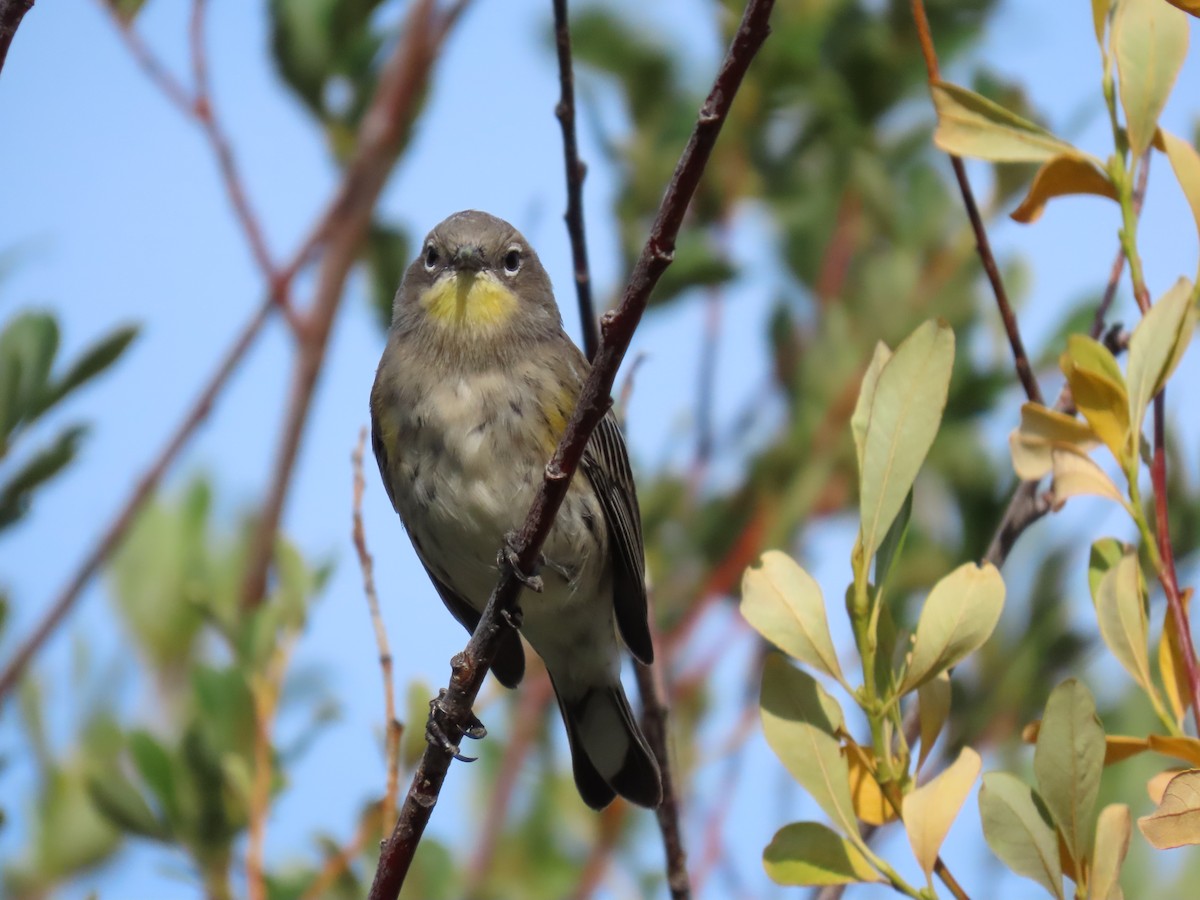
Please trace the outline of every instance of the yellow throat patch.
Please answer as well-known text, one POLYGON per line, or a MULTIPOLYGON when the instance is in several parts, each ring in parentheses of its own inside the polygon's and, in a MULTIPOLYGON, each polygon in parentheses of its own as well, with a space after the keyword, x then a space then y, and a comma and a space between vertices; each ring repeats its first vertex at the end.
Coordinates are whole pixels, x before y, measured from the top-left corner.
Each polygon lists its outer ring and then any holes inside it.
POLYGON ((519 300, 511 290, 497 281, 491 274, 460 272, 439 280, 420 297, 419 303, 433 321, 443 326, 481 332, 487 332, 504 325, 517 311, 519 300))

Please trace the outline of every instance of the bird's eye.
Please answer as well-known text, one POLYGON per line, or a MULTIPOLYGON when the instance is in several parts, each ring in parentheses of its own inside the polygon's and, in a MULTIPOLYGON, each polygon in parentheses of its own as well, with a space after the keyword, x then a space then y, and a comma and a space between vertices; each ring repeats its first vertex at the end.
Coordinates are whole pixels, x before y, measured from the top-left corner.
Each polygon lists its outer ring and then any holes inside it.
POLYGON ((504 267, 507 274, 511 276, 516 274, 521 267, 522 259, 520 251, 516 248, 511 248, 504 257, 504 267))
POLYGON ((438 262, 439 254, 435 246, 431 244, 426 249, 424 262, 426 270, 432 271, 438 262))

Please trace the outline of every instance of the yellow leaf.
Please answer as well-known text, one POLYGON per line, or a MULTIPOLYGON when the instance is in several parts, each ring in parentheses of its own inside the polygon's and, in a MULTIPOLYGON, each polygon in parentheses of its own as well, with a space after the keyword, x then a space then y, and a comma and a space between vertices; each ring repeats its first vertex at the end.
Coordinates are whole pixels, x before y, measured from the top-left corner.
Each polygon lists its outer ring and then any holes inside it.
POLYGON ((1103 345, 1087 336, 1073 334, 1068 340, 1067 350, 1060 358, 1060 366, 1070 386, 1075 404, 1096 434, 1118 460, 1122 460, 1129 442, 1130 428, 1128 394, 1124 379, 1114 357, 1103 345))
POLYGON ((1119 880, 1120 871, 1128 851, 1132 825, 1129 807, 1124 804, 1112 804, 1105 807, 1098 817, 1092 857, 1092 870, 1088 896, 1094 900, 1117 900, 1121 895, 1119 880))
POLYGON ((1025 403, 1021 410, 1021 425, 1010 434, 1010 448, 1015 473, 1024 480, 1038 480, 1048 474, 1051 468, 1051 452, 1054 442, 1073 444, 1088 451, 1098 443, 1098 437, 1088 424, 1076 418, 1035 403, 1025 403))
POLYGON ((1058 138, 1040 126, 1017 115, 976 93, 950 83, 940 82, 932 86, 931 91, 938 122, 934 135, 936 147, 948 153, 999 162, 1044 162, 1061 154, 1087 159, 1087 155, 1058 138))
POLYGON ((951 685, 947 672, 942 672, 935 678, 918 687, 918 714, 920 729, 920 748, 917 766, 918 773, 930 753, 949 715, 951 703, 951 685))
POLYGON ((1091 0, 1094 29, 1097 41, 1103 51, 1104 45, 1104 36, 1108 17, 1112 4, 1113 0, 1091 0))
POLYGON ((849 768, 850 790, 855 812, 860 820, 874 826, 879 826, 895 820, 897 816, 894 809, 883 793, 875 776, 875 761, 873 751, 869 748, 862 747, 846 736, 842 750, 849 768))
POLYGON ((1036 221, 1041 215, 1046 204, 1053 198, 1062 196, 1088 194, 1117 199, 1116 191, 1109 177, 1090 160, 1071 155, 1059 155, 1044 163, 1035 175, 1029 190, 1024 199, 1010 215, 1013 220, 1026 224, 1036 221))
POLYGON ((1113 500, 1125 506, 1125 500, 1108 475, 1086 454, 1069 445, 1056 445, 1052 450, 1053 488, 1056 506, 1060 507, 1071 497, 1085 495, 1098 496, 1113 500))
POLYGON ((1167 736, 1152 734, 1147 737, 1149 747, 1156 752, 1176 758, 1189 763, 1193 766, 1200 767, 1200 739, 1188 736, 1167 736))
POLYGON ((1158 773, 1147 782, 1147 793, 1152 803, 1158 806, 1162 801, 1167 786, 1178 774, 1189 770, 1182 768, 1171 768, 1158 773))
POLYGON ((1138 825, 1148 842, 1158 849, 1167 849, 1187 845, 1200 844, 1200 770, 1191 769, 1176 775, 1167 785, 1157 809, 1150 815, 1139 818, 1138 825))
POLYGON ((1189 25, 1182 13, 1161 0, 1121 0, 1116 9, 1112 29, 1112 45, 1117 61, 1120 101, 1125 110, 1126 128, 1132 156, 1139 156, 1149 147, 1155 136, 1158 120, 1187 54, 1189 25))
MULTIPOLYGON (((1200 235, 1200 155, 1190 143, 1164 130, 1160 130, 1164 150, 1193 214, 1198 233, 1200 235)), ((1200 0, 1195 1, 1200 8, 1200 0)))
POLYGON ((956 761, 932 780, 905 795, 902 805, 904 824, 915 856, 927 877, 931 877, 942 843, 981 771, 981 759, 978 753, 969 747, 964 747, 956 761))
MULTIPOLYGON (((1158 659, 1159 669, 1165 692, 1178 725, 1183 723, 1186 709, 1191 703, 1191 692, 1182 650, 1174 618, 1168 610, 1158 647, 1158 659)), ((1181 596, 1186 620, 1193 591, 1192 587, 1186 589, 1181 596)))
MULTIPOLYGON (((1149 750, 1149 743, 1147 739, 1132 736, 1118 735, 1105 735, 1105 747, 1104 766, 1110 766, 1149 750)), ((1031 744, 1036 743, 1040 728, 1040 721, 1034 721, 1029 723, 1022 729, 1021 738, 1024 743, 1031 744)))

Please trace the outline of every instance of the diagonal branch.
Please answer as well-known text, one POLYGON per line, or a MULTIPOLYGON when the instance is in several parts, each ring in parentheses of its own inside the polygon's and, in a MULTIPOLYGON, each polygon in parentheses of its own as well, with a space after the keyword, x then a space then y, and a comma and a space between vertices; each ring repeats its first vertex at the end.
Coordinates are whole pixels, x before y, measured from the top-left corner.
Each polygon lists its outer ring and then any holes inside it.
MULTIPOLYGON (((742 20, 670 182, 645 245, 618 307, 603 317, 601 340, 592 370, 561 441, 546 468, 545 476, 521 531, 510 540, 510 564, 502 566, 501 577, 466 648, 452 660, 452 676, 440 704, 445 712, 444 727, 452 741, 461 738, 473 703, 495 653, 518 598, 525 572, 535 571, 539 553, 594 428, 610 408, 613 382, 653 288, 672 260, 675 243, 685 213, 748 66, 769 32, 768 21, 774 0, 749 0, 742 20)), ((454 748, 430 743, 425 749, 391 837, 384 845, 369 897, 373 900, 394 900, 399 893, 454 756, 454 748)))
POLYGON ((412 7, 403 28, 403 35, 384 67, 376 92, 360 124, 357 150, 318 237, 323 247, 311 309, 302 318, 286 416, 266 499, 252 535, 241 599, 246 606, 258 605, 265 593, 267 574, 318 378, 323 366, 328 340, 346 281, 357 260, 369 228, 373 211, 425 91, 434 61, 450 29, 466 5, 461 0, 442 13, 434 0, 421 0, 412 7))
POLYGON ((555 36, 560 86, 560 98, 555 111, 562 130, 567 193, 567 209, 565 215, 572 251, 574 275, 585 355, 592 361, 598 349, 599 335, 593 303, 583 213, 582 188, 587 166, 579 159, 575 121, 574 73, 572 62, 567 0, 553 0, 555 36))
POLYGON ((35 0, 0 0, 0 71, 2 71, 9 47, 24 16, 34 5, 35 0))
MULTIPOLYGON (((1008 297, 991 247, 990 242, 961 158, 948 153, 975 238, 978 252, 986 275, 993 291, 1013 355, 1016 371, 1029 401, 1044 405, 1040 388, 1033 373, 1021 336, 1018 323, 1008 297)), ((939 68, 923 0, 912 0, 912 13, 931 86, 940 80, 939 68)))
POLYGON ((662 781, 663 801, 655 812, 663 841, 668 887, 672 900, 688 900, 692 895, 680 820, 680 798, 675 769, 670 753, 667 722, 668 710, 662 678, 666 659, 655 666, 634 665, 637 683, 643 706, 642 723, 644 734, 659 763, 662 781))

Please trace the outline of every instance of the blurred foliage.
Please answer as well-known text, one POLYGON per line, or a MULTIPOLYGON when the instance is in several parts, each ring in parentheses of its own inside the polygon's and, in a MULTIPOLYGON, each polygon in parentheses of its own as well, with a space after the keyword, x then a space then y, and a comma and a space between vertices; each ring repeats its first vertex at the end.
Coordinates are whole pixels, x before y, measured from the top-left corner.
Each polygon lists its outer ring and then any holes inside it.
MULTIPOLYGON (((924 320, 944 318, 958 340, 941 429, 916 485, 904 546, 887 579, 897 631, 911 631, 926 588, 963 560, 982 558, 1014 486, 1007 459, 983 431, 989 418, 1015 419, 1017 402, 1009 358, 979 349, 998 345, 996 317, 945 160, 930 144, 933 116, 907 0, 804 0, 777 4, 771 37, 749 72, 689 215, 673 264, 651 300, 664 313, 737 292, 745 267, 770 274, 771 314, 755 351, 770 359, 770 379, 690 469, 640 472, 639 487, 658 624, 676 681, 671 723, 685 796, 714 757, 736 753, 746 736, 716 734, 711 675, 720 658, 688 644, 697 618, 726 615, 745 568, 767 546, 799 548, 858 506, 859 483, 850 420, 863 375, 879 340, 895 346, 924 320), (750 219, 771 237, 749 260, 735 258, 730 234, 750 219)), ((24 681, 20 730, 38 771, 31 789, 0 791, 10 809, 19 793, 27 835, 19 858, 2 861, 5 896, 38 898, 112 858, 133 838, 181 859, 204 894, 220 899, 240 888, 250 820, 287 791, 304 792, 288 778, 294 762, 338 713, 322 679, 292 669, 288 650, 303 633, 328 571, 280 539, 276 584, 261 607, 246 610, 238 600, 248 524, 215 513, 216 484, 199 478, 145 509, 108 568, 107 588, 149 699, 136 714, 98 698, 75 721, 70 741, 52 741, 40 719, 52 699, 36 672, 24 681), (270 727, 281 707, 306 724, 300 735, 282 747, 270 727)), ((404 897, 553 898, 571 894, 608 846, 626 882, 648 897, 662 889, 657 853, 641 852, 653 823, 618 806, 597 817, 583 808, 572 785, 552 704, 524 720, 518 693, 489 707, 490 733, 470 774, 478 814, 454 847, 424 839, 404 897), (489 859, 472 859, 484 821, 512 787, 489 859)), ((571 8, 582 121, 596 128, 618 182, 613 210, 625 267, 632 265, 708 86, 711 64, 667 28, 650 27, 638 5, 589 2, 571 8), (614 99, 625 116, 615 125, 587 100, 614 99)), ((1066 670, 1079 670, 1092 646, 1070 612, 1087 594, 1070 574, 1075 545, 1042 540, 1010 584, 1005 616, 993 636, 954 677, 948 753, 968 742, 1008 751, 1066 670)), ((388 48, 401 39, 403 5, 369 0, 270 0, 270 55, 284 85, 311 118, 337 164, 345 166, 388 48)), ((0 472, 0 528, 17 520, 38 487, 73 459, 82 426, 68 425, 36 452, 17 447, 26 427, 119 357, 134 332, 118 331, 56 375, 57 325, 34 313, 12 319, 0 339, 0 467, 24 451, 23 462, 0 472)), ((371 877, 382 827, 379 802, 369 802, 355 823, 330 823, 302 853, 269 854, 264 884, 271 900, 362 897, 371 877)), ((361 257, 372 315, 384 328, 413 240, 397 223, 375 221, 361 257)), ((970 50, 989 24, 993 0, 935 0, 926 4, 943 65, 971 68, 970 50)), ((1172 531, 1185 560, 1200 541, 1200 493, 1173 464, 1172 531)), ((417 683, 402 692, 402 776, 420 752, 430 688, 417 683)), ((1022 87, 982 70, 966 76, 980 93, 1037 121, 1022 87)), ((695 3, 694 16, 726 43, 740 16, 740 2, 695 3)), ((1064 338, 1087 322, 1093 298, 1075 298, 1039 360, 1056 363, 1064 338)), ((998 166, 990 211, 1020 195, 1032 173, 1029 166, 998 166)), ((1128 866, 1168 895, 1172 873, 1153 872, 1136 848, 1128 866)), ((1137 716, 1137 707, 1103 695, 1105 722, 1137 716)), ((133 18, 141 2, 110 0, 122 17, 133 18)), ((1014 296, 1022 269, 1002 260, 1014 296)), ((759 678, 740 672, 748 702, 759 678)))

